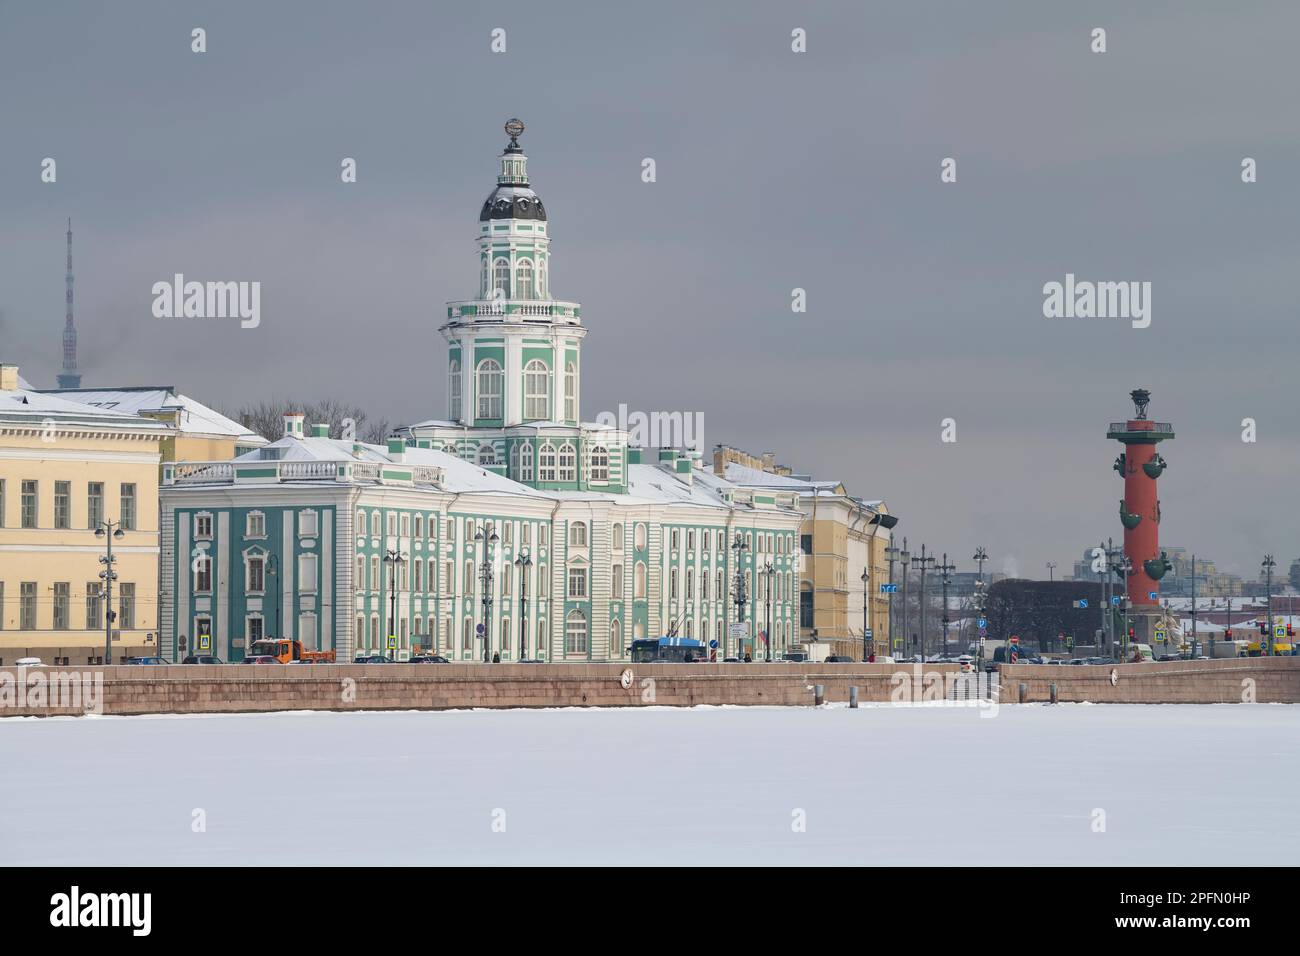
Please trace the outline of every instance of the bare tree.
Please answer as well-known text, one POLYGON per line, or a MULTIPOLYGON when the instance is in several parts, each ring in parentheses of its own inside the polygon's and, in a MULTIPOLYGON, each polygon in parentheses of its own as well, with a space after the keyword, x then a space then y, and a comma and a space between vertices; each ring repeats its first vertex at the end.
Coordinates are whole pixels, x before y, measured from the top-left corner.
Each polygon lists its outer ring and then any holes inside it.
POLYGON ((382 445, 391 430, 386 419, 371 419, 362 408, 331 398, 326 398, 316 402, 277 400, 263 401, 243 407, 233 414, 225 413, 245 427, 269 440, 275 440, 283 436, 283 419, 285 414, 299 412, 303 414, 308 428, 316 423, 329 425, 329 437, 382 445))

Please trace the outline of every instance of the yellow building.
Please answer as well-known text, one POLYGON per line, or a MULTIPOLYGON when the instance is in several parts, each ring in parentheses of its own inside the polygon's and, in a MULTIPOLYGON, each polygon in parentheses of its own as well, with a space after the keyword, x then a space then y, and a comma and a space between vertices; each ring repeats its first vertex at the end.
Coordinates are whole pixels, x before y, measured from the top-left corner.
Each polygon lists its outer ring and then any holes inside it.
POLYGON ((771 452, 758 456, 720 444, 714 451, 714 473, 744 487, 798 492, 804 518, 800 531, 802 558, 800 569, 800 640, 830 641, 834 653, 861 659, 864 628, 871 633, 870 648, 877 655, 889 654, 889 595, 879 587, 889 582, 888 548, 891 528, 898 522, 881 500, 864 500, 850 495, 842 482, 817 480, 776 463, 771 452))
POLYGON ((155 419, 171 426, 171 433, 163 440, 161 451, 162 462, 228 460, 268 444, 266 439, 233 420, 176 391, 173 386, 145 386, 40 390, 45 394, 109 411, 155 419))
POLYGON ((114 557, 111 605, 114 612, 112 656, 117 663, 127 656, 154 654, 158 615, 158 490, 161 447, 174 433, 169 424, 114 409, 92 406, 27 388, 14 365, 0 365, 0 664, 10 664, 22 657, 37 657, 47 664, 84 664, 102 661, 105 644, 105 601, 101 576, 109 543, 114 557), (112 522, 113 533, 95 535, 102 522, 112 522))

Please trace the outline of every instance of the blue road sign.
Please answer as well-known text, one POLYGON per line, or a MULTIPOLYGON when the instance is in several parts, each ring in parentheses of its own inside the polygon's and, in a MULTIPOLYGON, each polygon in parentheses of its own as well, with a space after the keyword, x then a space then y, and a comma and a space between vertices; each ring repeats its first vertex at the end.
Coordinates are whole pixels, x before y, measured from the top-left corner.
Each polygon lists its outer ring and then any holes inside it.
POLYGON ((897 593, 899 585, 895 584, 882 584, 878 587, 880 588, 880 593, 897 593))
POLYGON ((718 646, 718 642, 715 640, 710 640, 709 645, 710 649, 716 649, 718 646))
POLYGON ((977 619, 977 627, 982 630, 986 629, 988 623, 986 618, 982 617, 977 619))
POLYGON ((1158 591, 1148 591, 1148 598, 1151 600, 1158 600, 1158 591))
POLYGON ((482 623, 478 623, 475 629, 477 635, 482 636, 484 633, 484 626, 482 623))
POLYGON ((1110 599, 1112 606, 1117 607, 1121 605, 1122 600, 1120 596, 1114 596, 1110 599))
POLYGON ((1087 609, 1089 605, 1088 599, 1078 599, 1078 605, 1079 609, 1087 609))

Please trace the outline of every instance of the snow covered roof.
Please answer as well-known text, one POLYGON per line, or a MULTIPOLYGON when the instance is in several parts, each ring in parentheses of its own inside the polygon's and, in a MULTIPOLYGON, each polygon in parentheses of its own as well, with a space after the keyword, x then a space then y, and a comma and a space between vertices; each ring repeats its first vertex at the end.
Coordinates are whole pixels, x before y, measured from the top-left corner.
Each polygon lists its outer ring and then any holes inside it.
POLYGON ((42 390, 43 394, 55 396, 95 407, 134 415, 179 410, 179 430, 181 434, 212 437, 233 438, 248 444, 265 444, 266 439, 234 421, 197 401, 177 393, 171 386, 137 386, 139 387, 60 389, 42 390))
POLYGON ((41 391, 21 387, 13 390, 0 390, 0 420, 20 422, 51 421, 61 426, 81 425, 137 429, 165 434, 170 433, 170 427, 164 423, 119 410, 98 408, 41 391))
POLYGON ((542 492, 486 470, 474 463, 438 450, 405 447, 400 459, 390 454, 385 446, 321 437, 301 437, 285 436, 261 448, 256 449, 234 459, 234 464, 245 464, 263 461, 283 461, 362 462, 427 465, 442 469, 445 489, 452 492, 500 493, 536 497, 553 497, 550 493, 542 492))

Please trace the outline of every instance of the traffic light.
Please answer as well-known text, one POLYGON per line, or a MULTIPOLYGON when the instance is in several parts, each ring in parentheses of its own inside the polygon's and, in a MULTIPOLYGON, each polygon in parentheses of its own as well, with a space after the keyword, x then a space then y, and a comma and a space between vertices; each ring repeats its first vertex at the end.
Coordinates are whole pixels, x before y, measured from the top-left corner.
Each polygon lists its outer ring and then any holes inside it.
POLYGON ((1268 632, 1268 626, 1264 621, 1259 623, 1260 634, 1266 636, 1267 636, 1268 632))
POLYGON ((1128 631, 1128 635, 1130 642, 1133 642, 1135 638, 1135 627, 1130 627, 1128 631))
POLYGON ((1286 626, 1286 633, 1287 637, 1292 637, 1293 635, 1292 625, 1289 622, 1286 626))

